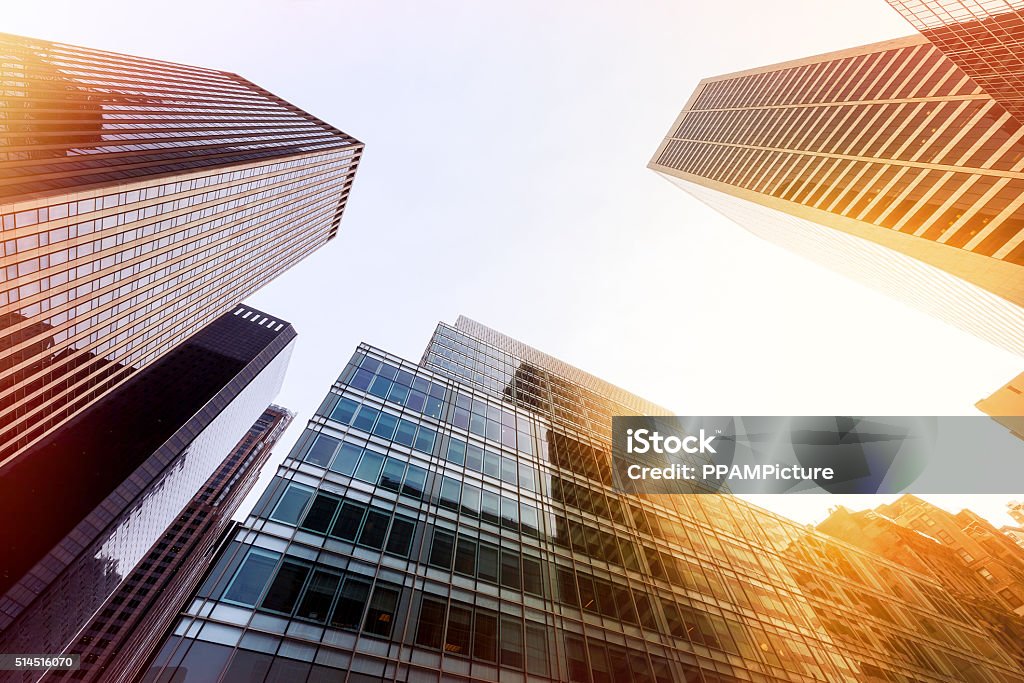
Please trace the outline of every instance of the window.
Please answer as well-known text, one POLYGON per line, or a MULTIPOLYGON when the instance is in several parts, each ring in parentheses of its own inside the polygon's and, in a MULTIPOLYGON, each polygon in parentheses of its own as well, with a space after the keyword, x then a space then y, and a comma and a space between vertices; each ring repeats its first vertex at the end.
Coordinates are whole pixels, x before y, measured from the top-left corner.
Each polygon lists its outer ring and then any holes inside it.
POLYGON ((479 547, 478 564, 478 578, 493 583, 498 583, 498 550, 496 547, 487 545, 481 543, 479 547))
POLYGON ((447 570, 451 570, 454 539, 453 534, 435 528, 428 563, 431 565, 447 570))
POLYGON ((466 442, 462 441, 458 439, 452 438, 449 443, 446 457, 448 461, 458 465, 463 465, 465 462, 466 446, 466 442))
POLYGON ((366 509, 365 505, 347 501, 342 504, 342 505, 329 535, 348 541, 354 541, 366 509))
POLYGON ((369 591, 369 582, 353 578, 347 578, 345 582, 331 618, 330 624, 335 627, 342 628, 358 628, 369 591))
POLYGON ((501 480, 512 485, 517 485, 517 462, 512 458, 501 456, 500 475, 501 480))
POLYGON ((444 508, 457 511, 459 507, 460 496, 461 492, 461 485, 458 480, 445 476, 443 478, 439 496, 439 505, 444 508))
POLYGON ((301 514, 313 493, 311 489, 294 484, 290 484, 278 503, 270 518, 276 521, 292 525, 296 525, 301 514))
POLYGON ((486 490, 482 492, 481 513, 481 517, 486 521, 496 525, 500 523, 499 507, 500 501, 500 497, 495 493, 486 490))
POLYGON ((418 430, 413 448, 418 451, 430 454, 432 452, 436 436, 436 432, 433 430, 421 425, 418 430))
POLYGON ((502 616, 501 621, 500 648, 500 665, 518 668, 523 668, 523 636, 521 623, 516 619, 502 616))
POLYGON ((430 598, 424 597, 422 601, 416 635, 416 643, 422 646, 436 649, 441 647, 446 607, 444 602, 430 598))
POLYGON ((1009 603, 1011 609, 1015 610, 1023 605, 1024 605, 1024 601, 1012 590, 1010 588, 1006 588, 998 591, 998 595, 1009 603))
POLYGON ((380 476, 385 457, 380 454, 369 450, 365 450, 362 458, 355 472, 354 477, 367 483, 376 484, 380 476))
POLYGON ((378 484, 383 488, 390 491, 397 492, 400 490, 406 467, 404 462, 394 458, 388 458, 385 464, 378 484))
POLYGON ((560 601, 564 604, 576 607, 579 607, 575 578, 571 570, 560 567, 556 567, 556 574, 557 577, 560 601))
POLYGON ((470 650, 472 611, 465 607, 453 604, 449 610, 447 630, 445 639, 444 650, 450 653, 469 655, 470 650))
POLYGON ((390 515, 375 509, 371 508, 367 515, 361 532, 359 538, 359 544, 373 548, 378 550, 382 548, 387 531, 390 515))
POLYGON ((511 551, 501 550, 501 585, 509 589, 519 590, 521 586, 521 577, 519 561, 519 554, 511 551))
POLYGON ((333 410, 330 416, 331 419, 346 425, 350 423, 353 416, 359 405, 357 402, 348 398, 341 398, 339 402, 333 410))
POLYGON ((409 465, 403 485, 401 494, 408 497, 416 499, 420 499, 423 493, 427 474, 426 470, 420 467, 413 465, 409 465))
POLYGON ((330 465, 331 470, 347 476, 352 476, 363 450, 362 448, 350 443, 343 443, 337 455, 334 460, 330 465))
POLYGON ((527 556, 522 556, 522 582, 524 591, 539 596, 543 596, 542 572, 540 562, 527 556))
POLYGON ((501 496, 501 525, 502 527, 517 531, 519 530, 519 506, 516 500, 501 496))
POLYGON ((373 434, 387 440, 391 440, 395 432, 397 426, 398 420, 397 416, 382 412, 373 430, 373 434))
MULTIPOLYGON (((549 638, 547 630, 544 625, 526 622, 526 651, 527 669, 529 673, 545 677, 549 675, 549 659, 547 645, 549 638)), ((629 680, 628 676, 620 680, 629 680)))
POLYGON ((978 573, 988 582, 993 582, 996 580, 994 576, 987 568, 982 567, 978 569, 978 573))
POLYGON ((261 606, 265 609, 283 613, 291 613, 305 581, 310 572, 310 566, 287 560, 285 560, 265 596, 261 606))
POLYGON ((370 432, 373 426, 376 421, 380 411, 367 405, 362 405, 351 425, 365 432, 370 432))
POLYGON ((483 449, 472 444, 468 444, 466 456, 466 467, 475 471, 481 472, 483 468, 483 449))
POLYGON ((364 632, 386 637, 390 636, 399 594, 395 589, 379 585, 374 590, 364 624, 364 632))
POLYGON ((404 419, 400 419, 394 440, 399 443, 406 446, 412 446, 414 442, 416 428, 416 424, 404 419))
POLYGON ((481 490, 477 487, 467 483, 463 483, 463 490, 460 510, 464 515, 475 518, 479 516, 479 512, 481 495, 481 490))
POLYGON ((301 526, 301 528, 318 533, 326 534, 340 502, 338 499, 328 496, 322 494, 318 494, 306 514, 301 526))
POLYGON ((252 607, 257 603, 280 557, 279 554, 256 548, 251 548, 233 577, 223 597, 227 601, 252 607))
POLYGON ((295 616, 320 622, 326 621, 333 597, 340 581, 340 575, 319 570, 315 570, 295 616))
POLYGON ((528 536, 539 537, 539 514, 536 507, 523 503, 520 506, 520 512, 522 532, 528 536))
POLYGON ((493 662, 497 660, 497 619, 496 614, 482 610, 476 610, 475 627, 473 635, 473 654, 475 658, 493 662))
POLYGON ((477 546, 475 541, 467 537, 459 535, 457 542, 455 556, 455 572, 470 576, 475 576, 477 546))
POLYGON ((408 557, 410 547, 415 526, 415 524, 412 520, 402 517, 396 516, 393 521, 388 538, 386 552, 404 557, 408 557))
POLYGON ((330 462, 340 442, 338 439, 325 435, 319 435, 313 443, 304 460, 315 465, 326 468, 330 462))

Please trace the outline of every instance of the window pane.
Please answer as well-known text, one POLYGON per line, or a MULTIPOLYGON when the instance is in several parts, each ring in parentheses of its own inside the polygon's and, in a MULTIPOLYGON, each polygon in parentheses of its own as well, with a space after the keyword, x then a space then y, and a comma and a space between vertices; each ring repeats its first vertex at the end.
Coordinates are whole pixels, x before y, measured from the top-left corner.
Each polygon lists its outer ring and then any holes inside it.
POLYGON ((398 419, 396 416, 382 412, 373 430, 373 434, 378 436, 387 440, 391 440, 397 427, 398 419))
POLYGON ((329 535, 345 540, 354 541, 364 514, 366 510, 365 506, 357 503, 349 502, 344 502, 331 530, 329 535))
POLYGON ((372 484, 376 484, 379 478, 385 457, 382 455, 366 449, 355 473, 355 478, 372 484))
POLYGON ((385 637, 390 636, 399 594, 397 590, 377 585, 372 596, 364 625, 364 631, 385 637))
POLYGON ((522 668, 523 664, 523 636, 521 623, 516 619, 502 617, 501 622, 500 647, 500 665, 522 668))
POLYGON ((444 647, 445 652, 467 655, 470 653, 472 611, 468 608, 456 605, 452 605, 449 611, 447 628, 444 647))
POLYGON ((297 598, 310 571, 308 566, 285 560, 283 564, 267 592, 262 604, 263 608, 279 612, 290 613, 294 607, 297 598))
POLYGON ((461 503, 461 513, 474 518, 479 516, 480 501, 481 495, 481 490, 477 487, 464 482, 461 503))
POLYGON ((519 466, 519 477, 520 487, 528 491, 537 492, 536 480, 533 468, 529 465, 522 462, 519 466))
POLYGON ((498 549, 492 546, 480 544, 478 560, 478 576, 480 579, 494 583, 498 583, 498 549))
POLYGON ((459 481, 447 476, 443 478, 440 493, 440 506, 448 509, 458 511, 461 489, 461 485, 459 481))
POLYGON ((516 461, 508 457, 501 457, 501 469, 500 476, 503 481, 515 485, 517 482, 517 465, 516 461))
POLYGON ((577 592, 575 578, 571 570, 558 567, 556 570, 558 584, 559 600, 564 604, 578 607, 579 604, 577 592))
POLYGON ((338 439, 325 435, 320 435, 316 439, 306 456, 304 461, 326 468, 330 462, 332 457, 340 442, 338 439))
POLYGON ((379 411, 367 405, 362 405, 359 410, 353 422, 353 426, 363 431, 370 432, 377 418, 379 411))
POLYGON ((470 443, 467 448, 466 463, 466 467, 478 472, 482 471, 483 465, 483 449, 470 443))
POLYGON ((485 450, 484 457, 484 463, 483 472, 490 476, 499 477, 500 471, 500 455, 485 450))
POLYGON ((402 495, 417 499, 421 499, 423 492, 427 474, 426 470, 414 465, 409 465, 402 488, 402 495))
POLYGON ((484 520, 497 525, 500 521, 499 510, 499 505, 500 497, 495 493, 486 490, 482 492, 481 516, 484 520))
POLYGON ((413 534, 415 527, 415 523, 411 520, 396 516, 393 520, 386 547, 387 552, 404 557, 408 556, 413 534))
POLYGON ((352 475, 358 462, 360 456, 363 450, 362 448, 350 443, 343 443, 340 450, 333 461, 330 466, 331 470, 348 476, 352 475))
POLYGON ((519 560, 519 554, 511 551, 501 550, 501 585, 508 588, 520 590, 521 580, 519 560))
POLYGON ((394 440, 397 442, 407 446, 412 446, 415 436, 416 424, 407 420, 400 419, 396 434, 394 440))
POLYGON ((378 549, 382 548, 388 525, 390 515, 371 508, 367 515, 361 532, 359 538, 359 544, 378 549))
POLYGON ((369 591, 369 582, 348 577, 345 582, 330 622, 332 626, 340 628, 358 628, 369 591))
POLYGON ((496 661, 497 649, 497 617, 492 613, 477 610, 476 614, 473 644, 473 651, 474 657, 492 662, 496 661))
POLYGON ((333 410, 330 416, 332 420, 348 425, 350 422, 359 404, 355 401, 348 398, 342 398, 333 410))
POLYGON ((326 495, 318 494, 306 514, 301 527, 308 530, 318 533, 326 533, 329 528, 335 512, 341 502, 337 499, 326 495))
POLYGON ((255 606, 273 571, 280 556, 279 554, 254 548, 250 550, 237 571, 223 597, 226 600, 250 606, 255 606))
POLYGON ((329 609, 340 580, 340 575, 317 570, 313 575, 298 609, 296 616, 317 621, 323 623, 327 618, 329 609))
POLYGON ((393 458, 388 458, 382 472, 379 483, 381 487, 387 490, 397 492, 401 487, 401 483, 405 473, 406 463, 400 460, 393 458))
POLYGON ((421 425, 417 433, 415 443, 413 447, 415 450, 426 453, 431 453, 433 449, 436 434, 433 430, 421 425))
POLYGON ((458 465, 462 465, 465 463, 466 443, 458 439, 452 438, 449 443, 446 457, 448 461, 458 465))
POLYGON ((503 527, 518 531, 519 527, 519 508, 518 504, 515 500, 502 496, 501 499, 501 524, 503 527))
POLYGON ((270 518, 276 521, 292 525, 296 525, 301 514, 312 495, 312 490, 294 484, 289 486, 276 507, 270 518))
POLYGON ((543 592, 541 568, 540 561, 524 556, 522 558, 522 568, 523 572, 522 576, 523 590, 529 593, 543 597, 543 592))
MULTIPOLYGON (((549 676, 549 663, 547 646, 548 634, 544 626, 527 622, 526 631, 527 672, 542 676, 549 676)), ((620 680, 630 680, 628 676, 620 680)))
POLYGON ((394 384, 391 388, 391 390, 388 396, 388 400, 399 405, 404 405, 404 404, 409 393, 408 387, 398 384, 394 384))
POLYGON ((392 382, 386 378, 379 376, 377 376, 370 385, 369 393, 382 399, 386 397, 391 387, 392 382))
POLYGON ((416 644, 435 649, 441 647, 445 612, 445 603, 440 601, 424 597, 422 601, 416 636, 416 644))
POLYGON ((477 549, 476 542, 464 536, 459 536, 457 542, 455 558, 455 572, 470 576, 475 576, 476 564, 476 555, 477 549))
POLYGON ((454 538, 453 534, 437 529, 435 529, 429 557, 429 564, 447 570, 451 570, 453 552, 454 538))
POLYGON ((520 506, 522 532, 527 535, 535 537, 539 537, 539 516, 537 508, 522 502, 520 506))

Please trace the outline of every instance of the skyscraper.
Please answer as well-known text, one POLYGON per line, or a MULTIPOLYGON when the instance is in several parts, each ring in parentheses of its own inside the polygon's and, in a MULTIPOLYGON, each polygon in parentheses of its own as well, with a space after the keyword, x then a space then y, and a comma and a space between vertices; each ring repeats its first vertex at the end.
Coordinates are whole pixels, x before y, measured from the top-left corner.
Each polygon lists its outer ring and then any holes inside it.
POLYGON ((274 398, 280 388, 296 334, 290 324, 239 304, 90 406, 0 472, 0 517, 13 522, 0 525, 0 653, 59 653, 81 636, 82 629, 91 621, 230 454, 274 398))
POLYGON ((887 292, 1012 351, 1024 354, 1024 144, 1024 128, 1000 102, 924 36, 912 36, 702 80, 651 160, 650 167, 750 231, 887 292))
POLYGON ((198 585, 226 531, 233 525, 232 517, 256 481, 274 446, 293 419, 293 413, 272 404, 260 417, 131 573, 66 652, 80 655, 83 674, 75 673, 73 679, 100 683, 131 682, 137 677, 158 644, 157 637, 167 629, 198 585))
POLYGON ((613 488, 610 461, 612 415, 665 414, 669 411, 464 317, 453 326, 440 323, 418 365, 366 344, 360 345, 243 526, 236 531, 142 678, 146 683, 203 682, 538 681, 725 683, 733 681, 1023 681, 1024 670, 932 576, 900 566, 727 495, 624 495, 613 488))
POLYGON ((1018 0, 999 0, 993 3, 980 0, 886 0, 907 20, 1022 124, 1024 124, 1024 4, 1018 0))
POLYGON ((336 235, 362 149, 360 142, 235 74, 0 34, 0 244, 0 467, 119 382, 157 358, 336 235))

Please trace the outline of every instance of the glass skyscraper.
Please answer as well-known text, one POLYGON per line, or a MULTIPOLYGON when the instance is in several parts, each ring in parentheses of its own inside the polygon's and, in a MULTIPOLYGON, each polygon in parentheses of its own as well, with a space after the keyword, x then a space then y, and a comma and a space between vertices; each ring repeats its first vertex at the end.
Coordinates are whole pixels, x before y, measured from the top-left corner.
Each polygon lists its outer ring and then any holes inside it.
POLYGON ((874 286, 1016 353, 1024 353, 1024 156, 1024 128, 1006 107, 1002 94, 989 92, 928 38, 917 35, 702 80, 649 163, 651 168, 752 232, 874 286))
MULTIPOLYGON (((296 335, 292 325, 246 306, 239 305, 224 314, 27 450, 25 455, 0 471, 0 550, 0 653, 60 653, 79 639, 85 626, 109 607, 108 600, 147 556, 179 515, 231 456, 244 436, 265 411, 280 389, 296 335)), ((0 680, 35 680, 40 672, 17 674, 0 671, 0 680)), ((151 569, 146 579, 162 579, 162 571, 151 569)))
POLYGON ((150 363, 336 235, 363 146, 358 141, 236 74, 0 34, 0 367, 0 468, 132 373, 150 363))
POLYGON ((236 530, 141 679, 149 683, 233 682, 528 681, 727 683, 735 681, 1024 682, 1021 666, 931 574, 914 571, 726 495, 625 495, 613 488, 610 460, 612 415, 670 414, 664 409, 464 317, 453 325, 439 324, 418 365, 362 343, 319 407, 243 526, 236 530))

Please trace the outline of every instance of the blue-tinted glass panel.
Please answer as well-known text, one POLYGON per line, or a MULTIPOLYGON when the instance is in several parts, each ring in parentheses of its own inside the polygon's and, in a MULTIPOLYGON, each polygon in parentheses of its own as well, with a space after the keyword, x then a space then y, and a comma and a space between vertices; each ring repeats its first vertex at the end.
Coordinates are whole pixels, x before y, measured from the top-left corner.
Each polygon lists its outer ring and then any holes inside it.
POLYGON ((369 393, 382 399, 384 399, 389 393, 392 383, 391 381, 381 376, 376 376, 370 386, 369 393))
POLYGON ((250 606, 255 606, 272 574, 280 555, 269 551, 253 548, 249 552, 236 572, 223 597, 227 601, 250 606))
POLYGON ((400 490, 406 467, 406 462, 393 458, 388 458, 383 469, 379 482, 380 487, 392 491, 397 492, 400 490))
POLYGON ((359 390, 363 391, 367 390, 374 378, 373 374, 364 369, 359 369, 353 375, 349 383, 350 386, 359 390))
POLYGON ((343 443, 334 460, 330 466, 331 470, 348 476, 352 476, 363 449, 360 447, 350 443, 343 443))
POLYGON ((466 445, 464 441, 458 439, 452 438, 449 442, 447 453, 447 459, 448 461, 458 465, 463 465, 465 461, 466 445))
POLYGON ((359 405, 356 401, 343 397, 335 407, 330 416, 331 419, 344 424, 349 424, 359 405))
POLYGON ((369 450, 365 450, 362 458, 358 466, 354 475, 355 478, 373 484, 377 484, 385 458, 385 456, 369 450))
POLYGON ((411 464, 408 468, 402 488, 402 495, 417 499, 422 498, 426 480, 427 473, 425 469, 411 464))
POLYGON ((292 525, 296 525, 301 514, 312 495, 312 490, 292 483, 285 492, 270 517, 273 520, 292 525))
POLYGON ((340 442, 338 439, 325 435, 319 435, 313 443, 305 458, 305 461, 326 468, 330 462, 340 442))
POLYGON ((394 439, 397 442, 403 445, 411 447, 414 442, 417 424, 404 419, 400 419, 394 439))
POLYGON ((461 485, 458 480, 448 477, 443 477, 439 498, 440 500, 440 506, 449 509, 458 511, 461 489, 461 485))
POLYGON ((359 410, 352 424, 357 428, 367 432, 371 431, 380 411, 367 405, 362 405, 359 410))
POLYGON ((418 451, 430 454, 433 450, 434 443, 437 433, 433 430, 421 425, 418 430, 413 448, 418 451))
POLYGON ((394 434, 399 420, 396 416, 382 412, 373 430, 373 434, 387 440, 391 440, 394 434))

